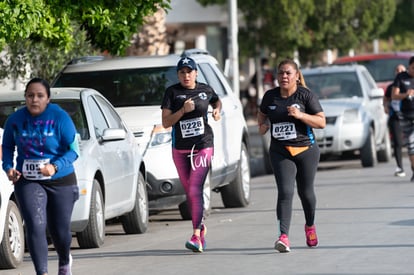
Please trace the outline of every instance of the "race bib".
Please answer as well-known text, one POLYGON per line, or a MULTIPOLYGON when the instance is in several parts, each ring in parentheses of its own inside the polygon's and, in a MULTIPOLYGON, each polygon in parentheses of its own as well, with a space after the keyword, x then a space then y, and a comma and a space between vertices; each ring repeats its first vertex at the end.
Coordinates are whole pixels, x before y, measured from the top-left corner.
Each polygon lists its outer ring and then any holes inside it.
POLYGON ((394 111, 399 112, 401 108, 400 109, 401 104, 400 100, 392 100, 391 102, 391 106, 394 111))
POLYGON ((22 171, 23 175, 26 179, 35 180, 46 180, 51 178, 51 176, 45 176, 40 172, 40 168, 44 166, 45 165, 50 163, 50 159, 35 159, 37 160, 29 159, 25 159, 23 163, 23 167, 22 171))
POLYGON ((295 125, 296 124, 288 122, 285 122, 281 123, 276 123, 272 125, 272 135, 275 139, 280 140, 288 140, 296 138, 297 136, 295 125))
POLYGON ((189 119, 181 121, 180 122, 180 127, 182 135, 183 138, 187 138, 202 135, 204 134, 204 122, 202 118, 200 117, 196 117, 198 118, 189 119))

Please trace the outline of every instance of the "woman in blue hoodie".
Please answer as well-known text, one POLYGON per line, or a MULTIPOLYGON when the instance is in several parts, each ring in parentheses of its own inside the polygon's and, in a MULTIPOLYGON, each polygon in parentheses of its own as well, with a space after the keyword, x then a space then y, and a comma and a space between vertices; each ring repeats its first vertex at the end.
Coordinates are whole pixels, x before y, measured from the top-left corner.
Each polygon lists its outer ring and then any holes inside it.
POLYGON ((6 122, 3 135, 2 156, 3 168, 9 179, 14 184, 17 201, 24 220, 27 234, 27 241, 30 253, 37 275, 48 274, 48 245, 46 232, 47 228, 59 257, 59 275, 71 274, 71 262, 70 247, 72 238, 70 228, 71 216, 74 204, 79 197, 79 193, 73 163, 78 158, 76 132, 75 127, 69 115, 57 105, 50 102, 50 86, 46 81, 40 78, 34 78, 28 82, 24 93, 26 105, 10 115, 6 122), (15 147, 17 151, 15 164, 15 147))

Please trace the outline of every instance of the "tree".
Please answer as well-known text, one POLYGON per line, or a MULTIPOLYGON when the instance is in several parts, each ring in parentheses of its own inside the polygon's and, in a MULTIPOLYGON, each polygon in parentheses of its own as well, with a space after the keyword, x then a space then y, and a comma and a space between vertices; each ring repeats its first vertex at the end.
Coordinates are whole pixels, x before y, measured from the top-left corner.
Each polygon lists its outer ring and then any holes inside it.
POLYGON ((387 31, 381 35, 382 41, 383 39, 382 48, 383 48, 389 51, 393 50, 396 51, 412 51, 413 49, 412 42, 414 38, 414 23, 412 19, 414 14, 414 0, 397 0, 397 6, 395 15, 387 31))
POLYGON ((73 22, 77 23, 81 29, 86 31, 86 35, 92 46, 98 49, 105 50, 114 55, 123 54, 138 26, 143 24, 145 16, 152 14, 160 8, 168 9, 170 0, 149 0, 145 1, 139 0, 66 0, 8 0, 0 3, 2 14, 0 18, 0 47, 2 48, 9 43, 22 39, 29 39, 35 41, 43 40, 50 45, 61 49, 70 50, 75 44, 73 37, 73 22))
POLYGON ((170 47, 168 43, 166 28, 165 24, 166 14, 165 10, 160 9, 151 16, 149 16, 145 19, 145 23, 140 29, 138 33, 134 34, 132 38, 131 45, 127 50, 127 55, 164 55, 169 53, 170 47))
MULTIPOLYGON (((394 0, 294 0, 263 0, 259 2, 255 0, 238 1, 239 9, 243 16, 246 26, 240 30, 240 53, 255 56, 261 53, 257 51, 257 44, 261 51, 266 50, 277 53, 278 57, 292 57, 293 51, 297 49, 303 62, 313 61, 322 50, 335 48, 341 51, 356 47, 362 42, 378 38, 380 34, 386 31, 394 15, 396 4, 394 0)), ((202 4, 225 4, 227 0, 197 0, 202 4)))
POLYGON ((0 61, 0 79, 6 78, 17 79, 29 76, 40 76, 50 81, 69 59, 80 55, 93 54, 99 52, 105 52, 112 55, 124 55, 126 49, 129 45, 133 35, 144 22, 144 18, 154 13, 159 9, 168 9, 171 0, 39 0, 5 0, 0 3, 2 14, 0 18, 0 50, 6 49, 7 54, 0 61))

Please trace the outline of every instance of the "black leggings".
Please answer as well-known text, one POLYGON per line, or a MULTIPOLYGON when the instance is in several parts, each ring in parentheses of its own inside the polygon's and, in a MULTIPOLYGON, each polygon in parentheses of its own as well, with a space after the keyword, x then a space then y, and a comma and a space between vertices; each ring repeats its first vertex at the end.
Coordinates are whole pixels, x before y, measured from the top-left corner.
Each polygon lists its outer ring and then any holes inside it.
POLYGON ((402 129, 400 125, 400 120, 396 115, 392 115, 389 117, 388 124, 389 129, 393 140, 393 150, 396 163, 398 167, 403 169, 402 158, 402 150, 403 144, 402 129))
POLYGON ((78 185, 73 185, 51 186, 41 184, 21 178, 15 185, 15 193, 25 224, 27 235, 27 241, 30 254, 36 270, 36 274, 43 274, 48 273, 48 247, 46 231, 47 226, 54 245, 59 257, 59 266, 65 265, 69 263, 70 248, 72 239, 71 232, 71 216, 74 205, 79 196, 78 185))
POLYGON ((295 184, 296 180, 298 194, 301 201, 305 216, 306 225, 313 226, 314 222, 316 203, 316 198, 314 190, 314 181, 319 161, 320 155, 318 146, 314 145, 307 150, 293 157, 284 147, 272 145, 269 151, 270 156, 278 191, 277 206, 276 211, 277 219, 280 225, 280 233, 288 235, 292 214, 292 206, 295 184))

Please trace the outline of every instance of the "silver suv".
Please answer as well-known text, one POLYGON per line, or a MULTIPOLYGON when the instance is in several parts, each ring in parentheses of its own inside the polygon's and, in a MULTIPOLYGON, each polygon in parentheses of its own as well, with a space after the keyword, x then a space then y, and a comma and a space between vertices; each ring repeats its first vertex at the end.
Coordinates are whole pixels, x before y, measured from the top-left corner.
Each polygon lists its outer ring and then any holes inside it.
MULTIPOLYGON (((147 169, 149 187, 148 192, 150 210, 155 211, 178 205, 183 219, 191 219, 187 205, 185 194, 172 159, 171 150, 171 129, 166 129, 161 126, 161 112, 160 105, 167 87, 178 82, 176 65, 181 56, 178 55, 140 57, 134 56, 117 58, 87 57, 74 60, 63 69, 53 82, 53 87, 89 87, 98 90, 114 105, 121 116, 133 132, 142 149, 147 169)), ((220 193, 225 207, 243 207, 249 204, 250 196, 250 174, 248 146, 248 132, 240 101, 231 89, 218 64, 217 60, 207 53, 197 50, 191 50, 184 52, 182 56, 191 56, 198 64, 198 81, 208 84, 214 88, 222 102, 222 119, 218 121, 208 120, 214 131, 215 154, 211 170, 205 184, 204 201, 206 210, 210 209, 210 195, 212 190, 220 193)))

